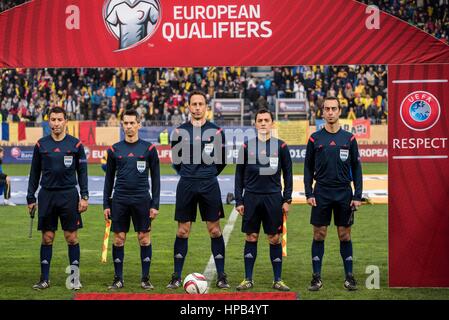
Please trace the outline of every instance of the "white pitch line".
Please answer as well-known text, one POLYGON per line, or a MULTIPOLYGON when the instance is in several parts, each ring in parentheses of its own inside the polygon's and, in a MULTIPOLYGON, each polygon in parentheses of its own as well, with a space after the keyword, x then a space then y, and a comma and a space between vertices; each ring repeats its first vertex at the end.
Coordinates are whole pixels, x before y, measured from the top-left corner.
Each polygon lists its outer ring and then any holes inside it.
MULTIPOLYGON (((234 208, 232 211, 230 216, 224 229, 223 230, 223 235, 225 244, 225 248, 226 246, 233 229, 236 221, 238 217, 238 213, 234 208)), ((206 267, 203 273, 203 274, 208 280, 208 288, 206 292, 207 294, 211 285, 211 279, 213 279, 216 273, 215 263, 213 255, 211 254, 210 258, 206 267)))

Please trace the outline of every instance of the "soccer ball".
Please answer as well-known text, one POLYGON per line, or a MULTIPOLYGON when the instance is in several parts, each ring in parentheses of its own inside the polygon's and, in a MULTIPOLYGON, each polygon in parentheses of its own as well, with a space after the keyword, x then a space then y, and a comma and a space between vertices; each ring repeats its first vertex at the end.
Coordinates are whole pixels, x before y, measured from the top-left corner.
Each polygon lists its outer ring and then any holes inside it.
POLYGON ((189 294, 205 294, 208 288, 208 284, 207 280, 205 276, 199 273, 192 273, 188 275, 187 275, 184 280, 183 285, 185 292, 189 294))

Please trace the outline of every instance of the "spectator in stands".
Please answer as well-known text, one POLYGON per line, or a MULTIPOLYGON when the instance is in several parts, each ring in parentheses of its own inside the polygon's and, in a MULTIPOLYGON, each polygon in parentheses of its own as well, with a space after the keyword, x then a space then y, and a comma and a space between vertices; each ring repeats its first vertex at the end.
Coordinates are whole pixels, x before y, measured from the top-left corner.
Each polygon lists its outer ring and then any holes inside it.
POLYGON ((165 129, 161 132, 160 132, 158 140, 159 144, 164 146, 169 145, 170 141, 170 139, 169 134, 167 129, 165 129))
POLYGON ((317 124, 316 123, 317 110, 314 102, 312 100, 309 105, 309 113, 308 117, 309 121, 309 124, 313 126, 317 124))
POLYGON ((171 116, 170 121, 172 126, 176 126, 177 127, 183 123, 183 121, 182 117, 179 113, 179 111, 177 108, 175 111, 174 109, 174 114, 171 116))
POLYGON ((31 0, 4 0, 0 1, 0 12, 2 12, 9 9, 13 8, 13 7, 24 3, 29 1, 31 0))
POLYGON ((367 115, 371 120, 371 124, 377 124, 378 114, 378 108, 374 100, 373 100, 369 107, 368 107, 367 111, 367 115))
POLYGON ((108 127, 119 127, 120 125, 120 123, 118 119, 115 114, 111 114, 109 117, 107 124, 108 127))
POLYGON ((150 116, 150 120, 158 122, 163 120, 163 118, 161 114, 160 115, 160 110, 157 108, 155 108, 152 115, 150 116))
POLYGON ((357 118, 353 107, 351 107, 350 106, 349 111, 347 118, 349 120, 356 120, 357 118))
POLYGON ((79 114, 79 107, 76 103, 74 99, 73 101, 72 95, 68 95, 67 99, 64 103, 64 108, 66 112, 67 118, 69 120, 75 120, 75 115, 78 114, 79 114))
MULTIPOLYGON (((145 121, 144 124, 149 124, 153 121, 163 121, 168 124, 177 109, 183 123, 189 119, 185 111, 186 98, 191 90, 198 87, 213 87, 208 91, 210 99, 220 94, 222 97, 243 98, 250 114, 255 112, 260 106, 274 110, 276 97, 305 98, 317 106, 316 118, 320 118, 318 111, 324 96, 337 95, 343 105, 346 98, 348 109, 362 103, 368 109, 372 99, 376 100, 377 106, 387 110, 386 91, 387 75, 385 66, 295 66, 293 67, 273 68, 273 76, 259 78, 244 68, 198 68, 123 69, 17 69, 0 71, 0 99, 3 121, 45 120, 47 111, 55 106, 63 107, 78 120, 88 120, 107 121, 112 113, 118 117, 127 109, 136 108, 145 121), (372 88, 366 81, 374 74, 374 84, 372 88), (25 112, 24 106, 30 112, 25 112)), ((210 119, 219 117, 210 115, 210 119)))
POLYGON ((361 104, 355 106, 354 110, 356 118, 357 119, 366 118, 366 111, 363 105, 361 104))
POLYGON ((449 4, 447 0, 429 0, 407 1, 377 0, 359 0, 365 4, 376 5, 380 9, 389 13, 419 28, 441 40, 449 44, 449 4))

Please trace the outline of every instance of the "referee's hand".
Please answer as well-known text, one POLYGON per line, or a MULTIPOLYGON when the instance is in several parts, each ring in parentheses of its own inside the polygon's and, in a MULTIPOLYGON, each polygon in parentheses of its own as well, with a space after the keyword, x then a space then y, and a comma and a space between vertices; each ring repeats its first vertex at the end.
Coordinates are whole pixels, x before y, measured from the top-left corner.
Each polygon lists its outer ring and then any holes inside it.
POLYGON ((31 203, 33 204, 28 204, 28 210, 30 215, 31 215, 31 211, 34 210, 32 209, 36 207, 36 203, 31 203))
POLYGON ((244 215, 244 205, 241 205, 236 207, 236 211, 242 216, 244 215))
POLYGON ((316 201, 317 200, 313 197, 307 199, 307 204, 311 206, 315 207, 317 206, 316 201))
POLYGON ((285 202, 286 203, 283 203, 282 209, 283 215, 284 213, 287 217, 288 216, 289 210, 289 206, 290 206, 289 204, 285 202))
POLYGON ((78 206, 79 213, 83 213, 83 212, 87 211, 88 205, 88 201, 83 199, 82 198, 79 202, 79 208, 78 206))
POLYGON ((159 212, 157 209, 151 208, 150 211, 150 219, 152 220, 156 218, 159 212))
POLYGON ((350 205, 351 207, 355 207, 356 209, 361 206, 362 202, 361 201, 353 200, 352 200, 350 205))
POLYGON ((108 209, 104 209, 104 215, 105 221, 107 221, 111 219, 111 212, 110 208, 106 208, 108 209))

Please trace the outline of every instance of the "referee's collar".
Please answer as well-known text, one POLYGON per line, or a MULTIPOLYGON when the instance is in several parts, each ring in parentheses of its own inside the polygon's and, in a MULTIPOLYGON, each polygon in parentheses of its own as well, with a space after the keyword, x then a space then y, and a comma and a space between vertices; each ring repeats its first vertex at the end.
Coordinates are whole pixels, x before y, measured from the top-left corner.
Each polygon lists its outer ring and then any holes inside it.
POLYGON ((340 126, 338 131, 337 131, 333 133, 334 132, 330 132, 325 128, 327 127, 323 127, 322 131, 323 130, 327 133, 333 135, 338 134, 342 129, 342 127, 340 126))

